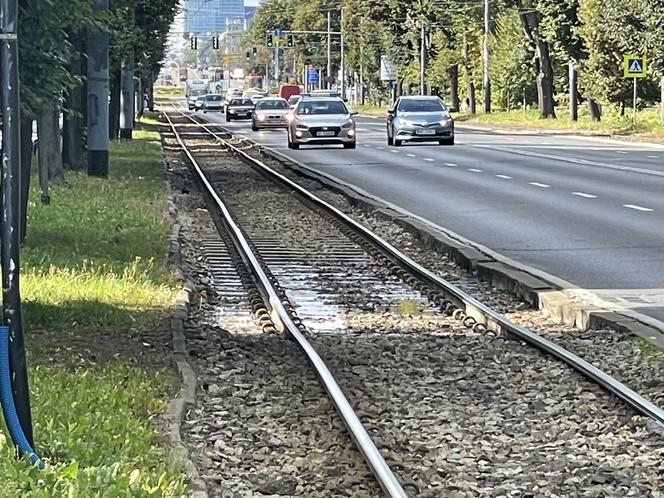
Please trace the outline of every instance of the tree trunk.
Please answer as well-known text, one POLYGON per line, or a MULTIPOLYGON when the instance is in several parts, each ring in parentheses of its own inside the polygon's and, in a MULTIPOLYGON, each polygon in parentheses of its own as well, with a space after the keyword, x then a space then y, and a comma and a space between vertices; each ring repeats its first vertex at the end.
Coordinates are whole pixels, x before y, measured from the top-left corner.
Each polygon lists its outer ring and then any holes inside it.
POLYGON ((120 138, 126 140, 131 140, 133 131, 134 119, 134 59, 133 50, 129 50, 129 52, 122 60, 121 76, 120 97, 121 102, 120 107, 120 138))
POLYGON ((150 78, 147 85, 148 99, 148 107, 150 112, 154 112, 154 89, 153 87, 154 83, 154 79, 152 73, 150 73, 150 78))
POLYGON ((42 188, 42 201, 46 204, 50 203, 48 188, 50 182, 61 182, 64 178, 64 174, 60 150, 59 121, 59 111, 56 105, 54 104, 43 109, 39 116, 37 121, 38 131, 39 170, 40 184, 42 188))
POLYGON ((109 115, 109 140, 117 140, 119 136, 120 124, 120 81, 121 79, 119 70, 112 72, 110 80, 110 92, 109 115))
MULTIPOLYGON (((84 126, 82 105, 85 100, 85 94, 83 85, 79 85, 71 89, 67 94, 64 105, 65 109, 63 124, 62 159, 64 168, 72 170, 77 170, 85 167, 84 160, 83 136, 84 126)), ((82 71, 82 60, 81 53, 82 47, 80 34, 76 34, 71 37, 75 49, 75 53, 70 63, 70 69, 73 76, 83 77, 84 73, 82 71)))
POLYGON ((477 110, 476 109, 476 98, 475 85, 471 80, 468 85, 468 98, 469 110, 470 114, 476 114, 477 110))
POLYGON ((455 64, 450 67, 449 71, 450 85, 450 106, 452 110, 457 112, 460 110, 460 106, 458 88, 459 84, 458 79, 459 75, 458 64, 455 64))
POLYGON ((569 102, 570 118, 573 122, 578 120, 578 83, 577 72, 573 61, 569 61, 569 102))
POLYGON ((661 110, 661 121, 663 125, 664 123, 664 77, 663 75, 660 81, 660 88, 661 94, 660 98, 661 100, 660 104, 661 110))
POLYGON ((33 154, 32 137, 33 120, 22 118, 20 123, 21 159, 20 197, 20 210, 19 221, 20 225, 19 229, 20 241, 21 245, 25 240, 27 232, 27 213, 30 184, 32 158, 33 154))
POLYGON ((536 64, 538 73, 536 81, 540 118, 555 118, 554 101, 554 77, 552 60, 550 55, 548 43, 544 41, 540 35, 539 25, 543 15, 537 10, 534 0, 518 0, 517 3, 520 12, 520 17, 525 36, 534 47, 535 51, 536 64))
POLYGON ((592 98, 588 99, 588 104, 590 115, 592 120, 597 122, 601 121, 601 109, 597 102, 593 99, 592 98))

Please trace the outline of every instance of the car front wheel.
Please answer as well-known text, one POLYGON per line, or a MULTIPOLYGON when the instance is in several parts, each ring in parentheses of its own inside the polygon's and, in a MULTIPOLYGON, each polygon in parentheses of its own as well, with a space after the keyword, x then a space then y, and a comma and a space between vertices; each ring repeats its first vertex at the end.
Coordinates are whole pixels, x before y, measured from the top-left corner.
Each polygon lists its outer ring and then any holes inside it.
POLYGON ((394 140, 392 136, 390 134, 389 129, 388 127, 387 134, 387 145, 391 146, 394 145, 394 140))
POLYGON ((355 149, 356 147, 356 142, 351 142, 349 143, 344 143, 343 145, 344 149, 355 149))
POLYGON ((455 142, 454 137, 446 139, 440 140, 439 139, 439 144, 441 145, 445 145, 449 146, 454 145, 455 142))

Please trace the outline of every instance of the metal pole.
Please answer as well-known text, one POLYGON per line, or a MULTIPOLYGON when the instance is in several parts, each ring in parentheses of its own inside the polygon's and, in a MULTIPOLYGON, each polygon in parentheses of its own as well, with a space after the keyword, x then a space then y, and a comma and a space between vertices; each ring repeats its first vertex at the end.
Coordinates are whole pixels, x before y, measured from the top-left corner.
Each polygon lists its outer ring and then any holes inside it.
POLYGON ((134 54, 133 49, 129 49, 127 54, 123 58, 121 64, 120 119, 120 139, 132 140, 133 131, 134 111, 133 105, 134 99, 134 54))
POLYGON ((490 23, 490 0, 485 0, 484 17, 484 29, 483 52, 483 68, 484 106, 484 113, 491 113, 491 86, 489 74, 489 45, 490 23))
POLYGON ((636 126, 636 122, 637 102, 637 77, 633 78, 633 118, 632 123, 634 127, 636 126))
POLYGON ((275 45, 275 83, 277 87, 279 87, 280 77, 280 58, 279 49, 278 45, 275 45))
POLYGON ((425 49, 425 31, 424 20, 421 23, 421 30, 420 65, 420 94, 423 95, 425 94, 425 62, 426 58, 425 49))
POLYGON ((661 109, 661 121, 663 125, 664 123, 664 77, 663 75, 660 81, 660 87, 661 95, 660 99, 661 99, 660 105, 661 109))
POLYGON ((18 17, 18 0, 0 0, 0 70, 2 115, 2 187, 1 191, 3 215, 1 222, 1 257, 3 294, 3 324, 10 328, 9 350, 11 379, 13 396, 20 425, 30 445, 34 447, 26 360, 24 343, 19 280, 20 272, 19 246, 20 238, 20 192, 21 162, 20 139, 20 116, 17 25, 18 17))
POLYGON ((327 60, 326 79, 326 83, 327 83, 325 88, 330 89, 331 87, 331 27, 331 11, 327 11, 327 29, 328 33, 327 34, 328 38, 327 43, 327 60))
POLYGON ((341 96, 342 100, 345 99, 346 93, 345 63, 345 50, 343 28, 344 19, 343 10, 342 6, 340 13, 340 60, 341 92, 341 96))
MULTIPOLYGON (((107 32, 101 31, 89 32, 87 49, 88 61, 88 133, 87 137, 88 151, 88 174, 92 176, 106 177, 108 173, 109 109, 109 37, 107 32)), ((108 10, 109 0, 95 0, 94 10, 100 12, 108 10)))

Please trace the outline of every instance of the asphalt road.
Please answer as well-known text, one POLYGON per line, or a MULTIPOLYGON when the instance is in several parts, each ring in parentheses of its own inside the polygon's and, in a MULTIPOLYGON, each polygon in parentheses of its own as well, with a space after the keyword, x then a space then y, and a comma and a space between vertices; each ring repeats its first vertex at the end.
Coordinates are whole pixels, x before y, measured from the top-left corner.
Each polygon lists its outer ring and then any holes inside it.
MULTIPOLYGON (((457 145, 451 147, 425 144, 407 144, 401 147, 387 146, 384 119, 357 118, 358 149, 346 151, 340 147, 305 147, 296 151, 287 149, 285 130, 251 132, 249 121, 232 122, 228 127, 280 152, 370 193, 522 264, 530 266, 595 293, 605 300, 644 314, 664 322, 664 147, 558 135, 508 134, 457 128, 457 145)), ((223 122, 223 116, 208 114, 207 119, 223 122)))

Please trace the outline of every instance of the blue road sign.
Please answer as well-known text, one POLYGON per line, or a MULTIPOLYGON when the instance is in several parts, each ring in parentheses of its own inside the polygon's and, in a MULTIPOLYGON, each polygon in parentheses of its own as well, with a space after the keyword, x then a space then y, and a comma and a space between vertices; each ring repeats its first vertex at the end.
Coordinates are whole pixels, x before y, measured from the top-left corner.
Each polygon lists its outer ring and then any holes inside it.
POLYGON ((308 83, 311 84, 317 84, 319 80, 318 72, 316 68, 309 68, 308 73, 308 83))
POLYGON ((275 36, 279 37, 283 35, 283 30, 280 28, 276 28, 273 33, 274 33, 275 36))

